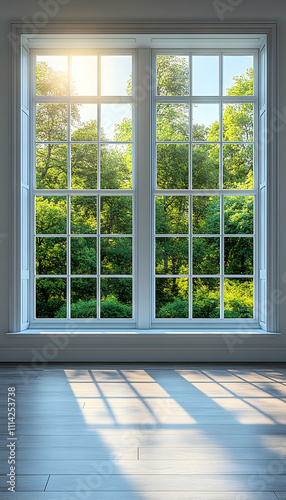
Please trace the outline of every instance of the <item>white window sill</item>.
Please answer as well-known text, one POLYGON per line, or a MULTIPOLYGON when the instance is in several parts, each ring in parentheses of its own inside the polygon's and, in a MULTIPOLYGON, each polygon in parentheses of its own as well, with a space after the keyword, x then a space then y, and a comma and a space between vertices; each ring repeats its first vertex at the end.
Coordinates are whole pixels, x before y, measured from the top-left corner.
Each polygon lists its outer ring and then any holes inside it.
POLYGON ((255 335, 280 335, 280 333, 269 332, 258 328, 256 329, 252 328, 248 329, 232 329, 228 328, 226 329, 195 329, 191 330, 175 329, 154 329, 146 330, 126 329, 118 330, 112 329, 104 330, 72 329, 68 330, 54 329, 28 329, 21 332, 8 332, 7 335, 30 335, 34 336, 67 335, 81 336, 88 335, 139 335, 203 335, 237 335, 241 336, 246 335, 246 336, 255 335))

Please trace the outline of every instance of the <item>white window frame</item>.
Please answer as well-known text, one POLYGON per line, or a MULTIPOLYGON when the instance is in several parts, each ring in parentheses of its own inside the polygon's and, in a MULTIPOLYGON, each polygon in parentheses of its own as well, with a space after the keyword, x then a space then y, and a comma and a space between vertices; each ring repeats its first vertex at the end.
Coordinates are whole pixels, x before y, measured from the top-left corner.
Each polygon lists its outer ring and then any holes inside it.
MULTIPOLYGON (((260 267, 260 278, 265 286, 265 293, 261 295, 262 304, 261 311, 266 315, 258 322, 244 324, 238 320, 221 324, 213 320, 204 326, 201 322, 184 325, 177 321, 172 325, 168 322, 157 324, 158 332, 162 329, 166 333, 184 332, 213 331, 217 333, 264 330, 270 333, 278 332, 278 301, 273 300, 273 291, 277 290, 278 276, 277 239, 277 138, 273 128, 267 126, 275 117, 274 113, 277 108, 277 51, 277 23, 224 25, 213 23, 194 24, 190 23, 179 24, 125 25, 62 25, 51 24, 42 31, 51 34, 72 33, 79 38, 82 34, 89 35, 106 36, 121 33, 136 41, 136 32, 150 37, 149 33, 156 33, 158 47, 163 44, 164 34, 174 38, 174 46, 179 43, 175 37, 190 39, 193 45, 198 37, 210 38, 215 34, 228 35, 230 40, 234 33, 246 38, 251 35, 256 35, 261 41, 259 66, 263 61, 263 50, 267 55, 267 84, 263 100, 263 88, 260 93, 259 120, 267 113, 266 127, 260 127, 264 136, 260 135, 259 140, 268 148, 263 163, 259 154, 259 170, 267 169, 267 177, 259 186, 260 192, 265 191, 264 201, 267 212, 263 221, 261 210, 259 224, 265 228, 264 242, 265 269, 260 267)), ((23 258, 25 252, 29 253, 24 214, 27 207, 26 193, 29 189, 26 175, 29 163, 27 152, 27 131, 23 131, 22 123, 30 113, 27 104, 27 87, 21 85, 23 73, 27 73, 23 58, 29 50, 29 30, 21 23, 12 23, 11 31, 14 35, 11 56, 13 60, 12 69, 13 93, 12 114, 12 196, 11 219, 12 234, 11 241, 11 282, 10 307, 10 332, 30 332, 40 330, 65 329, 69 327, 61 323, 39 322, 33 325, 28 316, 29 305, 25 303, 28 275, 27 263, 23 258)), ((150 67, 150 50, 141 45, 137 50, 140 55, 140 62, 136 66, 137 78, 135 91, 143 91, 139 101, 140 110, 137 122, 137 134, 140 139, 137 148, 138 169, 137 182, 140 187, 136 224, 143 228, 143 220, 151 214, 150 172, 151 138, 143 126, 150 117, 150 91, 146 79, 146 67, 150 67), (149 171, 140 168, 144 163, 149 165, 149 171)), ((118 330, 130 328, 129 333, 136 327, 139 331, 151 331, 155 327, 151 316, 149 295, 151 276, 151 243, 149 230, 145 228, 138 234, 137 259, 137 275, 142 285, 136 293, 137 303, 141 304, 140 311, 137 310, 137 323, 119 325, 112 322, 100 327, 118 330), (145 262, 139 266, 138 261, 145 262)), ((81 320, 79 325, 69 326, 73 330, 88 328, 81 320)), ((266 74, 266 63, 264 69, 266 74)))
MULTIPOLYGON (((208 328, 212 325, 221 328, 230 328, 234 326, 238 328, 252 327, 256 329, 259 323, 257 301, 257 295, 259 288, 258 270, 259 266, 257 238, 258 228, 258 211, 254 209, 254 230, 253 234, 254 252, 254 265, 253 274, 254 296, 253 302, 254 306, 252 319, 226 319, 222 318, 214 319, 209 318, 201 319, 155 319, 155 245, 155 200, 156 196, 172 195, 189 196, 189 236, 190 241, 189 260, 189 286, 190 318, 192 314, 191 309, 192 299, 192 284, 193 274, 191 270, 191 243, 193 239, 191 214, 192 210, 192 197, 200 193, 203 196, 220 196, 220 235, 213 235, 220 238, 220 275, 214 277, 220 278, 220 316, 224 316, 224 242, 223 219, 224 215, 223 202, 224 196, 233 195, 253 196, 255 208, 259 205, 258 198, 258 141, 259 133, 258 107, 259 91, 258 87, 259 77, 258 58, 259 54, 258 49, 211 49, 199 48, 178 50, 158 49, 153 50, 152 72, 153 78, 152 91, 152 109, 153 113, 152 130, 152 229, 152 328, 165 328, 173 324, 183 327, 188 323, 194 328, 208 328), (190 136, 188 144, 192 147, 191 129, 192 119, 192 103, 217 103, 223 107, 223 103, 254 103, 254 123, 253 152, 254 156, 253 171, 254 184, 252 190, 223 189, 222 183, 223 175, 222 149, 223 141, 222 112, 220 112, 220 139, 215 143, 220 145, 219 180, 220 184, 218 189, 202 190, 191 189, 191 152, 189 160, 189 189, 160 190, 156 188, 156 104, 160 102, 171 102, 190 103, 190 136), (190 66, 193 55, 208 56, 215 55, 219 57, 219 96, 172 96, 168 97, 156 95, 156 55, 175 55, 190 56, 190 66), (253 56, 254 76, 254 83, 253 96, 223 96, 223 56, 230 56, 247 55, 253 56)), ((189 75, 191 88, 192 71, 189 75)))
MULTIPOLYGON (((70 69, 72 55, 82 54, 82 49, 56 49, 30 49, 30 73, 31 77, 30 94, 31 119, 30 124, 30 152, 31 161, 30 198, 30 218, 29 239, 31 246, 34 239, 35 217, 35 196, 67 196, 67 219, 68 223, 67 238, 67 269, 70 270, 70 244, 71 234, 69 226, 70 196, 94 196, 97 200, 97 232, 94 236, 97 241, 97 297, 100 297, 100 277, 99 248, 101 236, 99 218, 99 201, 102 196, 127 196, 132 197, 132 235, 115 235, 118 237, 131 236, 133 241, 132 284, 132 303, 135 304, 136 277, 135 270, 136 247, 135 243, 136 239, 136 193, 136 167, 134 169, 136 153, 136 128, 134 91, 131 96, 111 97, 96 96, 88 98, 68 95, 61 98, 50 96, 36 96, 36 56, 53 55, 67 55, 70 69), (115 190, 109 189, 81 190, 71 189, 71 171, 68 167, 68 188, 51 190, 37 189, 35 185, 36 173, 35 142, 36 104, 44 102, 65 102, 69 105, 78 101, 97 104, 97 121, 100 128, 100 103, 132 103, 132 134, 133 156, 132 189, 119 189, 115 190)), ((97 318, 74 319, 70 318, 70 282, 67 286, 67 294, 66 298, 67 308, 67 319, 35 319, 36 296, 35 281, 35 265, 36 259, 34 243, 30 251, 29 294, 30 299, 29 318, 29 324, 31 328, 43 328, 46 324, 58 328, 65 328, 71 324, 73 328, 79 328, 84 321, 87 328, 98 328, 103 326, 107 328, 113 328, 118 326, 118 320, 99 318, 100 308, 100 300, 97 300, 97 318)), ((85 55, 132 55, 132 74, 135 75, 136 55, 135 51, 131 49, 85 49, 85 55)), ((135 328, 134 306, 132 318, 119 321, 122 328, 135 328)), ((93 142, 97 145, 97 177, 99 186, 100 172, 100 138, 98 133, 97 141, 93 142)), ((100 71, 97 70, 97 88, 100 89, 100 71)), ((67 272, 67 281, 70 281, 71 272, 67 272)), ((85 274, 85 278, 94 277, 85 274)), ((55 235, 45 235, 51 238, 55 235)), ((98 56, 98 67, 100 60, 98 56)), ((68 142, 72 144, 69 137, 68 142)), ((70 164, 70 157, 67 162, 70 164)), ((81 236, 76 233, 76 237, 81 236)))

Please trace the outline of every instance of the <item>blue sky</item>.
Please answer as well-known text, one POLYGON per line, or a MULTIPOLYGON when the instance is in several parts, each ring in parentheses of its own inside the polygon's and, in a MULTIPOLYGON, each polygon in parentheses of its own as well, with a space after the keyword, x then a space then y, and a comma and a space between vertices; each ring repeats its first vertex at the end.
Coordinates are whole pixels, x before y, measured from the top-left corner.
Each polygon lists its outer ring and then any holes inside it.
MULTIPOLYGON (((101 84, 102 96, 126 95, 126 86, 132 70, 132 56, 101 56, 101 84)), ((219 56, 192 56, 192 94, 196 96, 219 96, 219 56)), ((83 95, 97 95, 97 56, 87 56, 72 56, 72 78, 76 88, 76 93, 83 95)), ((234 82, 233 77, 246 73, 246 68, 253 67, 253 56, 223 56, 223 84, 224 94, 226 94, 226 89, 232 86, 234 82)), ((119 123, 126 117, 131 118, 130 106, 126 104, 102 105, 102 124, 109 138, 112 140, 114 124, 119 123)), ((193 121, 209 126, 218 119, 218 106, 214 104, 206 105, 201 104, 193 108, 193 121)), ((56 70, 68 70, 68 56, 38 56, 37 60, 46 62, 56 70)), ((83 105, 80 109, 81 119, 85 122, 95 118, 95 105, 83 105)))

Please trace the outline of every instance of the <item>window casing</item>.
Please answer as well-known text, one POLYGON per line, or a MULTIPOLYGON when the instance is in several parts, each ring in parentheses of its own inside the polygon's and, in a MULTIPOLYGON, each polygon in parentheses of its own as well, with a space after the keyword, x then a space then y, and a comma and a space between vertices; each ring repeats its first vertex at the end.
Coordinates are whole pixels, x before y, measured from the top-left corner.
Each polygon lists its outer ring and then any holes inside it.
MULTIPOLYGON (((52 328, 59 328, 68 326, 72 328, 82 327, 83 323, 88 328, 95 329, 99 327, 114 328, 142 328, 142 325, 146 328, 160 328, 178 328, 186 329, 209 328, 256 328, 260 323, 263 327, 263 312, 259 304, 258 298, 261 290, 261 280, 265 279, 265 273, 262 268, 258 245, 256 245, 254 254, 255 266, 255 270, 253 274, 255 277, 255 293, 256 295, 254 299, 255 309, 253 320, 249 319, 243 320, 242 318, 234 319, 210 318, 209 320, 205 318, 156 318, 154 309, 155 297, 154 275, 155 259, 154 231, 155 219, 155 211, 154 200, 155 196, 164 195, 186 196, 190 197, 203 195, 196 190, 192 190, 190 184, 187 190, 165 190, 156 191, 155 182, 155 168, 154 151, 156 127, 154 121, 154 102, 158 102, 166 100, 168 102, 174 102, 174 97, 168 100, 163 97, 157 96, 153 93, 146 91, 144 98, 139 99, 134 108, 138 107, 138 115, 133 115, 135 134, 134 133, 135 155, 135 159, 133 163, 135 167, 135 183, 131 191, 126 194, 120 191, 121 196, 130 195, 135 197, 133 208, 133 215, 134 233, 130 234, 135 240, 134 251, 133 271, 136 282, 133 292, 133 297, 134 303, 133 308, 134 316, 131 320, 116 319, 100 320, 76 318, 67 321, 63 319, 52 320, 34 319, 32 313, 30 317, 26 317, 27 321, 24 321, 26 315, 22 315, 22 329, 28 326, 31 328, 41 328, 45 326, 52 328), (144 290, 140 289, 140 277, 143 271, 139 269, 146 263, 147 259, 143 257, 140 262, 140 239, 139 234, 142 226, 138 225, 138 221, 142 220, 142 213, 140 214, 140 207, 147 202, 147 193, 145 188, 145 201, 142 202, 142 193, 140 185, 140 174, 142 177, 142 169, 140 173, 140 165, 142 168, 142 158, 140 158, 140 129, 142 132, 142 115, 148 118, 148 113, 143 108, 143 104, 148 103, 149 98, 152 99, 151 111, 152 115, 148 125, 151 135, 150 145, 152 146, 151 161, 152 169, 146 168, 146 175, 151 174, 152 181, 149 187, 150 206, 151 216, 147 223, 149 233, 150 253, 149 257, 152 264, 145 272, 149 279, 145 279, 144 290), (147 295, 153 297, 149 304, 149 310, 146 312, 146 299, 147 295), (136 321, 144 316, 147 317, 147 321, 136 321), (149 289, 146 291, 146 282, 149 282, 149 289), (140 298, 142 295, 144 300, 140 304, 140 298), (140 108, 142 113, 140 118, 140 108), (139 310, 141 306, 143 310, 139 310), (136 196, 140 199, 139 202, 136 196)), ((236 190, 235 195, 243 196, 244 195, 257 197, 254 223, 255 229, 254 233, 256 238, 260 243, 262 237, 265 237, 264 231, 265 219, 261 220, 261 214, 265 213, 265 202, 260 202, 261 196, 261 190, 266 183, 261 182, 261 161, 260 159, 263 155, 257 145, 254 157, 254 183, 253 190, 245 192, 239 192, 236 190), (257 208, 259 205, 259 213, 257 208)), ((253 96, 245 100, 237 97, 230 99, 220 95, 216 99, 212 96, 211 102, 221 102, 225 100, 239 102, 253 102, 255 107, 254 118, 254 130, 255 136, 254 141, 258 146, 258 136, 259 122, 263 115, 262 108, 266 106, 266 102, 261 106, 263 99, 258 93, 258 79, 257 79, 253 96)), ((138 49, 133 52, 135 60, 134 83, 134 96, 129 100, 136 99, 139 95, 138 89, 144 80, 142 69, 143 65, 143 59, 155 61, 155 58, 156 50, 150 58, 150 49, 138 49)), ((27 252, 30 256, 30 260, 27 264, 25 254, 22 260, 29 269, 29 273, 26 272, 26 281, 30 281, 30 289, 29 304, 25 304, 24 300, 22 300, 22 312, 28 309, 31 313, 33 306, 33 297, 34 289, 31 278, 33 274, 31 267, 32 258, 31 243, 31 236, 30 239, 30 250, 28 251, 29 242, 25 242, 27 252)), ((22 138, 22 151, 26 154, 25 144, 28 139, 32 152, 33 144, 33 130, 34 116, 31 108, 26 115, 30 115, 31 127, 27 133, 26 118, 22 115, 22 138)), ((220 184, 218 190, 204 191, 203 196, 213 196, 215 195, 220 197, 220 220, 222 223, 223 213, 223 196, 232 196, 233 191, 222 191, 222 164, 220 161, 220 184)), ((227 50, 213 50, 182 49, 170 50, 160 49, 157 53, 180 54, 190 53, 195 54, 206 54, 215 53, 222 57, 222 52, 227 53, 227 50)), ((22 188, 22 193, 24 192, 24 186, 29 187, 30 206, 28 210, 31 217, 33 210, 33 202, 31 201, 36 193, 31 194, 31 184, 32 180, 28 172, 23 167, 22 188)), ((206 103, 208 100, 208 96, 199 98, 190 96, 188 99, 177 99, 183 101, 206 103)), ((259 56, 255 56, 256 59, 255 66, 259 75, 259 82, 263 81, 262 65, 257 62, 259 56)), ((24 215, 27 209, 27 202, 26 197, 22 194, 22 208, 23 222, 25 219, 24 215)), ((221 252, 220 257, 220 268, 219 279, 222 280, 222 266, 223 259, 221 252)), ((186 237, 190 240, 198 236, 191 235, 190 226, 186 237)), ((220 248, 222 248, 223 235, 220 226, 220 248)), ((29 74, 23 67, 22 78, 23 76, 22 87, 24 90, 25 86, 23 83, 25 72, 29 74)), ((25 285, 22 291, 22 298, 27 297, 25 285)), ((222 147, 223 141, 221 128, 219 143, 222 147)), ((33 224, 30 224, 30 236, 32 233, 33 224)), ((191 317, 192 306, 190 301, 189 309, 191 317)), ((25 105, 24 100, 22 100, 22 113, 25 105)), ((157 238, 162 238, 161 233, 157 233, 157 238)), ((192 276, 189 267, 188 278, 192 276)), ((24 47, 22 53, 29 52, 24 47)), ((45 196, 46 192, 36 192, 45 196)), ((220 299, 222 299, 222 289, 220 289, 220 299)), ((188 140, 188 144, 192 145, 192 140, 188 140)), ((266 167, 266 161, 263 168, 265 173, 266 167)), ((107 191, 103 191, 102 196, 106 195, 107 191)), ((191 216, 189 212, 189 221, 191 224, 191 216)), ((222 80, 220 75, 220 84, 222 87, 222 80)), ((258 52, 251 49, 250 53, 258 52)), ((28 165, 35 164, 32 160, 28 165)), ((154 81, 150 88, 154 88, 154 81)), ((243 53, 243 50, 239 50, 238 53, 243 53)), ((265 145, 265 147, 265 158, 267 153, 265 145)), ((72 194, 65 191, 68 196, 72 194)), ((145 137, 146 143, 149 137, 145 137)), ((96 193, 97 197, 102 193, 96 193)), ((212 273, 210 279, 214 279, 212 273)), ((146 227, 143 232, 147 233, 146 227)), ((262 89, 264 84, 260 83, 262 89)), ((67 52, 64 49, 60 52, 67 52)), ((23 90, 23 97, 26 92, 23 90)), ((222 312, 222 305, 219 310, 222 312)), ((114 54, 114 49, 110 51, 114 54)), ((190 252, 188 257, 190 262, 190 252)), ((154 67, 152 72, 154 75, 154 67)), ((25 231, 22 231, 23 236, 25 231)))

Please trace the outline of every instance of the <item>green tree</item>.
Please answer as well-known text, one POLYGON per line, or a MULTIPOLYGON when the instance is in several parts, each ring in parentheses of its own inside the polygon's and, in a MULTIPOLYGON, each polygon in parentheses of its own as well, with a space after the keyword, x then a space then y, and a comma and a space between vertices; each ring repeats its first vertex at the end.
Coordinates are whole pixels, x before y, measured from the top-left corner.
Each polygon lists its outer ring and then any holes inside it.
MULTIPOLYGON (((97 189, 97 157, 101 154, 101 187, 111 189, 131 188, 132 175, 132 145, 120 146, 102 145, 101 152, 97 150, 97 121, 81 122, 79 105, 72 105, 71 184, 76 189, 97 189), (95 144, 78 144, 89 139, 95 144)), ((188 189, 188 174, 189 156, 188 145, 174 143, 189 140, 189 112, 187 104, 159 104, 157 111, 157 140, 166 142, 157 147, 157 184, 159 189, 188 189)), ((46 143, 37 145, 36 186, 40 189, 65 189, 67 185, 67 146, 53 141, 67 141, 67 105, 42 103, 37 105, 36 138, 46 143)), ((253 138, 253 110, 250 104, 229 104, 224 108, 223 135, 225 141, 244 141, 244 145, 224 144, 224 188, 237 189, 250 189, 253 185, 253 158, 252 145, 248 144, 253 138)), ((66 238, 48 238, 43 235, 62 235, 66 234, 67 216, 66 197, 45 196, 37 198, 37 234, 41 235, 37 241, 37 273, 52 274, 53 270, 63 271, 66 265, 65 252, 66 238)), ((205 143, 194 145, 192 153, 193 189, 218 189, 219 146, 208 143, 219 138, 219 123, 215 122, 209 127, 193 123, 193 139, 205 143)), ((189 208, 187 196, 163 196, 156 199, 156 231, 158 235, 171 234, 187 235, 189 231, 189 208)), ((156 317, 188 317, 188 280, 183 278, 158 278, 156 292, 156 317)), ((189 70, 186 57, 158 56, 157 61, 157 94, 167 96, 189 94, 189 70)), ((101 306, 102 317, 132 317, 132 279, 123 278, 104 278, 102 289, 104 301, 101 306)), ((131 197, 101 197, 101 222, 103 234, 132 234, 131 197)), ((39 278, 37 288, 37 317, 66 317, 66 279, 39 278)), ((157 238, 157 274, 188 274, 188 254, 185 244, 186 238, 157 238)), ((225 234, 235 235, 240 234, 249 235, 253 234, 253 197, 224 197, 225 234)), ((115 275, 130 272, 130 243, 125 238, 102 238, 102 271, 115 275)), ((251 317, 252 281, 244 278, 226 281, 225 303, 226 317, 251 317)), ((193 199, 193 228, 197 227, 195 234, 219 234, 220 197, 215 196, 193 199)), ((96 198, 73 196, 71 206, 71 227, 74 234, 96 234, 98 222, 96 198)), ((193 317, 217 317, 219 309, 218 287, 215 279, 203 280, 198 278, 194 288, 193 317)), ((233 238, 228 241, 225 250, 225 265, 229 272, 236 270, 242 275, 251 272, 251 238, 233 238)), ((37 64, 37 95, 65 95, 67 91, 67 80, 65 72, 56 72, 44 62, 37 64)), ((71 307, 73 317, 94 317, 97 300, 93 283, 83 279, 78 285, 71 307)), ((217 270, 218 253, 217 238, 196 238, 194 264, 200 272, 217 270)), ((93 238, 74 238, 73 272, 96 272, 94 264, 96 256, 93 238)), ((253 95, 253 69, 233 79, 234 83, 227 95, 253 95)), ((126 119, 116 126, 115 137, 118 141, 132 140, 132 120, 126 119)), ((131 94, 131 79, 126 93, 131 94)), ((100 136, 104 139, 104 129, 100 136)))

